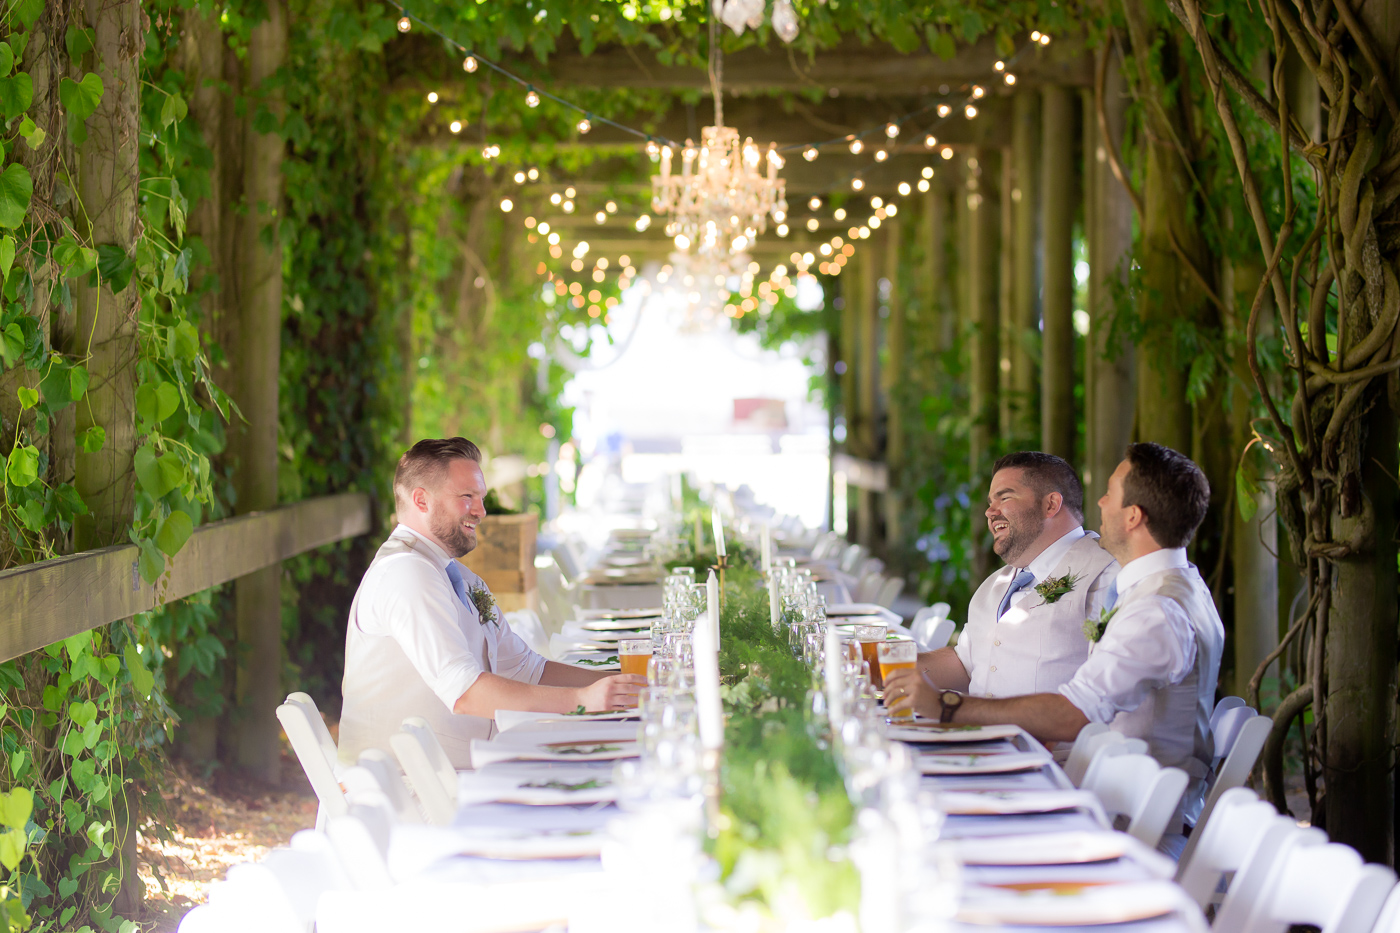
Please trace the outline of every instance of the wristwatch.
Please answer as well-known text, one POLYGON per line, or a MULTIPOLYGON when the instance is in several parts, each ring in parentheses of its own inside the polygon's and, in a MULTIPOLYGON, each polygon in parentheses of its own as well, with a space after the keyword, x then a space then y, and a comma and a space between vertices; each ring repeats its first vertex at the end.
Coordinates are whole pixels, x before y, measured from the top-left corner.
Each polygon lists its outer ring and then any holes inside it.
POLYGON ((964 700, 964 695, 955 690, 947 689, 938 694, 941 710, 940 723, 951 723, 964 700))

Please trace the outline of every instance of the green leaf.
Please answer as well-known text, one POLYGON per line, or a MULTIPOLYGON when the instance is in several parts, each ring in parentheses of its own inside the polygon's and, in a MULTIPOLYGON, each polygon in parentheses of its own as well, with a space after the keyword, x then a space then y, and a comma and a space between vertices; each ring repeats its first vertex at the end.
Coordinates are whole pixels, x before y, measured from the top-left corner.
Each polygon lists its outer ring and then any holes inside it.
POLYGON ((10 10, 18 16, 27 31, 34 24, 42 13, 45 5, 45 0, 14 0, 10 10))
POLYGON ((163 422, 179 409, 181 401, 179 390, 172 384, 165 381, 154 384, 148 383, 138 387, 136 396, 137 412, 143 418, 154 423, 163 422))
POLYGON ((0 79, 0 111, 7 121, 17 117, 29 108, 33 100, 33 85, 31 76, 25 72, 21 72, 0 79))
POLYGON ((33 444, 14 448, 8 457, 7 466, 7 476, 10 483, 16 486, 25 487, 36 481, 38 476, 39 454, 38 450, 33 444))
POLYGON ((87 137, 86 121, 96 110, 100 103, 104 90, 103 83, 100 77, 94 73, 87 73, 80 82, 75 82, 68 78, 61 79, 59 90, 60 100, 68 115, 68 128, 70 137, 75 145, 81 146, 87 137))
POLYGON ((89 383, 89 374, 84 367, 78 365, 72 367, 69 372, 70 396, 73 401, 79 400, 86 394, 89 383))
POLYGON ((79 728, 85 728, 96 719, 98 711, 96 705, 90 701, 79 701, 69 705, 69 717, 79 728))
MULTIPOLYGON (((171 477, 169 471, 163 467, 163 463, 174 459, 168 455, 162 458, 158 458, 154 448, 148 444, 141 447, 135 452, 133 460, 134 469, 138 480, 143 489, 154 498, 159 499, 175 487, 179 476, 171 477)), ((140 405, 138 389, 138 410, 140 405)))
POLYGON ((140 696, 149 698, 154 688, 154 675, 146 669, 140 654, 133 643, 128 643, 124 650, 124 658, 132 679, 133 687, 140 696))
POLYGON ((199 352, 199 335, 197 327, 191 321, 183 321, 171 329, 168 344, 168 355, 180 360, 193 361, 199 352))
POLYGON ((66 733, 62 741, 60 748, 62 753, 71 757, 76 757, 81 754, 84 749, 84 745, 81 732, 75 729, 66 733))
POLYGON ((98 255, 96 250, 84 247, 71 237, 65 235, 54 245, 53 254, 55 261, 63 268, 65 275, 72 277, 80 276, 96 268, 98 255))
POLYGON ((65 36, 65 43, 69 58, 76 63, 81 56, 94 47, 94 34, 93 30, 81 27, 75 24, 69 24, 65 36))
POLYGON ((33 796, 31 791, 24 787, 17 787, 8 793, 0 794, 0 823, 10 828, 23 829, 26 825, 33 811, 33 796))
POLYGON ((0 42, 0 75, 8 75, 14 66, 15 60, 14 51, 8 42, 0 42))
POLYGON ((942 60, 947 61, 956 57, 957 52, 956 45, 950 33, 943 30, 939 30, 929 27, 926 33, 926 37, 930 50, 942 60))
POLYGON ((172 511, 162 523, 160 528, 155 537, 155 543, 166 555, 172 557, 181 550, 193 532, 193 522, 189 515, 184 511, 177 509, 172 511))
POLYGON ((0 238, 0 282, 7 278, 12 267, 16 249, 16 242, 13 236, 6 235, 0 238))
POLYGON ((100 278, 107 283, 114 294, 122 292, 129 283, 135 268, 135 262, 121 247, 111 244, 98 244, 97 249, 97 271, 100 278))
POLYGON ((41 530, 44 524, 44 507, 42 502, 36 499, 31 499, 18 510, 25 527, 35 533, 41 530))
POLYGON ((975 41, 986 29, 983 19, 977 11, 969 10, 963 13, 961 25, 964 39, 970 43, 975 41))
POLYGON ((167 127, 174 122, 185 119, 188 112, 188 107, 181 94, 168 94, 162 107, 160 120, 162 128, 167 127))
POLYGON ((13 228, 19 226, 28 210, 33 190, 32 178, 25 167, 17 163, 10 163, 0 175, 0 227, 13 228))
POLYGON ((80 433, 77 437, 77 443, 80 450, 86 453, 94 453, 102 449, 105 443, 105 429, 101 426, 93 426, 80 433))
MULTIPOLYGON (((79 886, 78 880, 70 877, 64 877, 59 879, 57 886, 58 892, 62 901, 67 901, 77 890, 79 886)), ((61 924, 66 925, 67 920, 63 920, 61 924)), ((65 909, 65 913, 70 912, 65 909)))
POLYGON ((15 364, 23 355, 25 344, 24 335, 19 323, 10 323, 0 334, 0 357, 7 367, 15 364))
POLYGON ((154 584, 159 578, 165 567, 165 561, 163 556, 157 548, 149 541, 142 540, 140 544, 139 569, 141 576, 147 583, 154 584))
POLYGON ((33 150, 37 150, 42 146, 46 139, 47 135, 45 130, 32 123, 27 116, 25 121, 21 126, 21 134, 29 146, 33 150), (28 128, 28 132, 24 131, 28 128))
POLYGON ((37 390, 26 386, 20 386, 17 390, 17 394, 22 410, 26 410, 36 406, 39 401, 39 394, 37 390))
POLYGON ((70 367, 65 363, 58 360, 53 360, 40 384, 43 393, 50 410, 56 411, 69 405, 72 401, 71 392, 70 367))
POLYGON ((1236 472, 1236 497, 1239 510, 1242 520, 1246 522, 1250 521, 1258 511, 1259 505, 1257 497, 1259 489, 1252 479, 1247 476, 1242 465, 1236 472))
POLYGON ((89 630, 71 636, 64 640, 63 645, 71 661, 75 661, 86 655, 92 643, 92 634, 89 630))
POLYGON ((27 836, 23 829, 12 829, 0 835, 0 862, 7 870, 12 871, 18 868, 27 851, 27 836))

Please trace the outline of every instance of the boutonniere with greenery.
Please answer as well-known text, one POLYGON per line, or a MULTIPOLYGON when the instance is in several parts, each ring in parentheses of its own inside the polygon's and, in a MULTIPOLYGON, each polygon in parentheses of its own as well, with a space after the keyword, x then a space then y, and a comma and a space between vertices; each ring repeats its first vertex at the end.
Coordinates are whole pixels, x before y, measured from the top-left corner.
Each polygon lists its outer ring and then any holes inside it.
POLYGON ((1118 606, 1111 609, 1107 608, 1102 609, 1097 619, 1092 618, 1084 620, 1083 631, 1087 640, 1092 643, 1097 643, 1102 637, 1110 620, 1117 611, 1118 606))
POLYGON ((481 621, 489 623, 499 623, 500 619, 497 604, 492 594, 484 586, 476 586, 471 589, 469 594, 475 607, 478 611, 481 621))
POLYGON ((1035 586, 1035 592, 1042 597, 1044 604, 1052 604, 1068 593, 1072 591, 1079 578, 1069 574, 1059 577, 1050 577, 1035 586))

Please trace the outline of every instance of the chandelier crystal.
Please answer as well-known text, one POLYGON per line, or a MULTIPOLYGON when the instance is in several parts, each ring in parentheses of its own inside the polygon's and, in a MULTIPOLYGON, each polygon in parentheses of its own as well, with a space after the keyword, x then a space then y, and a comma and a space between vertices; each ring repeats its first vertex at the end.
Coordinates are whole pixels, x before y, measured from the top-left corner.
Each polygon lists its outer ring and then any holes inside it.
POLYGON ((769 216, 780 222, 787 209, 784 181, 777 176, 784 161, 772 145, 764 154, 750 137, 741 143, 736 129, 719 125, 704 128, 699 148, 688 142, 681 153, 680 172, 673 172, 673 151, 668 145, 660 152, 660 174, 653 176, 653 211, 670 218, 665 231, 682 251, 694 248, 699 255, 718 256, 745 251, 766 228, 769 216))

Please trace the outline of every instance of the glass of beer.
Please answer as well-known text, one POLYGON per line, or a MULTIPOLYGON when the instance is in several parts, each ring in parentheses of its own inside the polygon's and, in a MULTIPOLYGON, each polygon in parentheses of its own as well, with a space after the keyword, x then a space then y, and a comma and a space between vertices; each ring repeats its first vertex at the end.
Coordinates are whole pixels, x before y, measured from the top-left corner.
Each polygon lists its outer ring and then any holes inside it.
POLYGON ((886 629, 885 625, 859 625, 855 628, 857 641, 859 642, 863 661, 869 664, 872 682, 877 689, 882 689, 883 685, 879 669, 878 646, 885 641, 886 629))
MULTIPOLYGON (((876 648, 882 683, 895 670, 915 668, 917 653, 917 644, 908 638, 881 641, 876 648)), ((889 716, 890 721, 902 722, 913 721, 913 706, 889 716)), ((886 708, 890 705, 888 696, 886 698, 886 708)))
POLYGON ((620 640, 618 644, 618 652, 621 668, 621 673, 646 676, 648 672, 647 668, 653 652, 653 646, 650 638, 630 638, 620 640))

